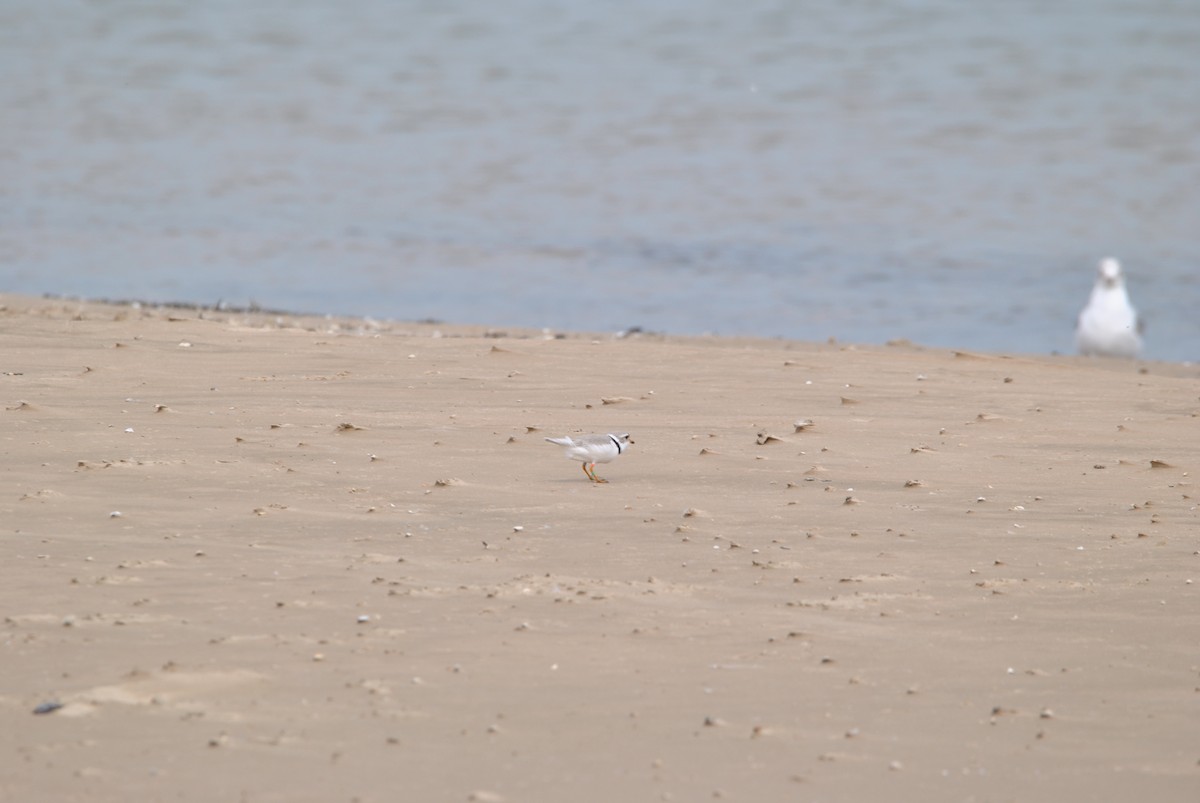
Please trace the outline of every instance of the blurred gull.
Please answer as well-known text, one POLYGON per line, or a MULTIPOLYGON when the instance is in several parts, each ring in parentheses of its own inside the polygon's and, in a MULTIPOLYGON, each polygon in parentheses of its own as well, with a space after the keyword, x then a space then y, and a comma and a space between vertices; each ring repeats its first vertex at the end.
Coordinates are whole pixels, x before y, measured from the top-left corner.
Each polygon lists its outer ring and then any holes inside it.
POLYGON ((1141 328, 1137 314, 1129 300, 1119 262, 1112 257, 1100 260, 1097 278, 1088 303, 1079 316, 1076 332, 1076 342, 1078 350, 1082 355, 1130 358, 1135 358, 1139 355, 1142 345, 1140 334, 1141 328))

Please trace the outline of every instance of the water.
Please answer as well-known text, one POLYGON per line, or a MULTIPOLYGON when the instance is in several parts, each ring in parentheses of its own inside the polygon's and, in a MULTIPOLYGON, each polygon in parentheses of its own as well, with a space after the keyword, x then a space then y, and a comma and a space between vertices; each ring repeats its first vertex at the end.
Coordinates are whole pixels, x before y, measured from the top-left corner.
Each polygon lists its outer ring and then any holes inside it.
POLYGON ((233 304, 380 317, 604 331, 625 328, 868 342, 905 338, 928 345, 1030 353, 1072 350, 1072 327, 1102 255, 1121 257, 1135 303, 1148 320, 1146 357, 1200 361, 1200 6, 1188 0, 805 2, 509 0, 494 3, 388 0, 175 3, 167 0, 0 0, 0 291, 233 304))

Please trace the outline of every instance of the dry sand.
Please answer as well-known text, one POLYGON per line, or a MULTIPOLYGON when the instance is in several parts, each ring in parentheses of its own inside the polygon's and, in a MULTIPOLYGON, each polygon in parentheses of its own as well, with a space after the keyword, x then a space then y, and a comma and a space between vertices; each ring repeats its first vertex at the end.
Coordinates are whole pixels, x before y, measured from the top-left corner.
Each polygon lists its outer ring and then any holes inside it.
POLYGON ((7 801, 531 801, 1200 800, 1200 384, 1196 367, 748 340, 572 336, 96 304, 0 296, 3 461, 0 611, 0 799, 7 801), (628 430, 637 444, 591 484, 544 436, 628 430))

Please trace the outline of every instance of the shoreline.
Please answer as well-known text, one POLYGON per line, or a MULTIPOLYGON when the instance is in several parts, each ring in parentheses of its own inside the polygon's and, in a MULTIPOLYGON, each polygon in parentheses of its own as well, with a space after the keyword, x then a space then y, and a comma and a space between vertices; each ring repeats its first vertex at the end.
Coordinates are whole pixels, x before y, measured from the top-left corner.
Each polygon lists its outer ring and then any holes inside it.
POLYGON ((129 306, 0 295, 4 440, 0 556, 12 579, 0 591, 0 634, 11 681, 0 693, 1 797, 33 801, 395 799, 508 801, 1128 798, 1189 802, 1200 787, 1194 635, 1200 628, 1196 366, 740 338, 546 333, 538 330, 129 306), (592 485, 544 436, 629 431, 636 443, 592 485))
POLYGON ((202 319, 232 321, 235 317, 265 323, 269 320, 303 322, 303 326, 316 328, 319 321, 353 330, 421 336, 479 336, 495 338, 542 339, 623 339, 627 337, 680 342, 715 341, 736 344, 785 344, 855 350, 908 350, 925 352, 988 356, 1006 359, 1082 360, 1103 368, 1118 368, 1133 365, 1145 370, 1165 370, 1170 375, 1191 375, 1188 369, 1196 369, 1200 364, 1191 360, 1173 361, 1150 359, 1091 358, 1071 353, 1010 352, 927 345, 896 337, 883 343, 869 343, 827 338, 823 340, 795 340, 780 336, 705 334, 682 334, 634 326, 615 332, 542 328, 524 325, 511 326, 447 321, 433 318, 416 320, 275 309, 256 305, 212 305, 195 302, 92 298, 51 294, 29 295, 0 292, 0 305, 5 298, 16 299, 19 306, 33 308, 43 305, 70 304, 99 309, 130 309, 149 313, 192 312, 202 319))

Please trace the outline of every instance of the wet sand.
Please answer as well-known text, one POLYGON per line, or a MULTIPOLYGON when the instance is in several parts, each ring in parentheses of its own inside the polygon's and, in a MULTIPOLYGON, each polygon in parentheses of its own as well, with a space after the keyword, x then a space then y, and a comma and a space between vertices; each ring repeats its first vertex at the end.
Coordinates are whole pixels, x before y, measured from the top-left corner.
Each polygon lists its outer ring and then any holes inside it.
POLYGON ((756 340, 595 336, 145 307, 0 296, 2 436, 0 634, 0 799, 28 801, 340 801, 1195 800, 1200 794, 1200 518, 1196 485, 1200 371, 1194 366, 756 340), (636 444, 593 483, 544 436, 630 431, 636 444))

